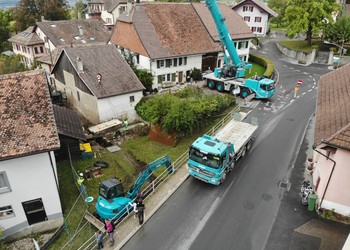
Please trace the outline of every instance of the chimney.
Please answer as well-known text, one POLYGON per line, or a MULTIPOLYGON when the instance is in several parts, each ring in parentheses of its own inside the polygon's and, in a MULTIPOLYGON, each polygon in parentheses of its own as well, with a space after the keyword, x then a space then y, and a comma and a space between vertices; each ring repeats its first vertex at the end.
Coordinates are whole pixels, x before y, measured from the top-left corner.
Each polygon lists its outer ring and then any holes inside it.
POLYGON ((78 26, 80 36, 83 36, 83 27, 82 26, 78 26))
POLYGON ((82 73, 83 71, 83 65, 82 61, 80 57, 79 57, 75 60, 77 60, 77 63, 78 73, 82 73))
POLYGON ((127 15, 129 15, 131 11, 132 7, 132 0, 128 0, 127 3, 127 7, 126 12, 127 10, 127 15))

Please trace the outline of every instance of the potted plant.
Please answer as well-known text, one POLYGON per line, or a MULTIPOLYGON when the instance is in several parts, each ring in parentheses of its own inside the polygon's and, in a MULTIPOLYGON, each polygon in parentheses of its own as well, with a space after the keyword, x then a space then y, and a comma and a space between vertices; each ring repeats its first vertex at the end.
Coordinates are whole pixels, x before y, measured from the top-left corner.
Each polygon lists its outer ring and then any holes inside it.
POLYGON ((306 169, 309 174, 311 174, 313 171, 313 159, 312 158, 308 158, 307 161, 307 168, 306 169))

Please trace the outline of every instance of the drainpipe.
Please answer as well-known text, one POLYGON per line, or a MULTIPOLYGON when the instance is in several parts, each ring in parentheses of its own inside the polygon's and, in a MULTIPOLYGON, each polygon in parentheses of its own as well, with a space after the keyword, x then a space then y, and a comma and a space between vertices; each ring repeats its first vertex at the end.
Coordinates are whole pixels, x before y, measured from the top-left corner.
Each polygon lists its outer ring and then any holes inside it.
POLYGON ((58 193, 60 193, 59 186, 56 174, 54 167, 53 161, 51 156, 50 151, 48 153, 50 161, 50 162, 54 176, 55 180, 56 186, 58 193))
POLYGON ((328 160, 328 159, 332 161, 333 163, 332 169, 328 180, 326 186, 326 187, 323 194, 320 202, 318 206, 318 209, 321 208, 322 203, 324 199, 326 192, 328 188, 328 186, 330 182, 330 180, 332 176, 336 163, 335 161, 327 156, 316 149, 314 149, 316 152, 323 156, 328 160))

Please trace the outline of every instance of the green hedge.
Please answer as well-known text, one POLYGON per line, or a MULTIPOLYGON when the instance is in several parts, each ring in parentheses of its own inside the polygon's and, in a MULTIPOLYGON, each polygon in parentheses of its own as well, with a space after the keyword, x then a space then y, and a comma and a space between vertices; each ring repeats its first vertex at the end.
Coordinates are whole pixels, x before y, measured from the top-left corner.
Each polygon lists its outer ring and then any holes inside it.
POLYGON ((175 132, 179 134, 185 135, 190 133, 196 129, 205 126, 215 116, 221 113, 229 107, 235 104, 236 100, 234 96, 230 95, 221 95, 205 94, 201 89, 188 87, 175 94, 168 93, 155 95, 141 100, 136 106, 136 112, 140 117, 154 125, 159 125, 167 132, 175 132))
POLYGON ((250 54, 249 59, 249 60, 266 68, 266 70, 264 74, 262 75, 268 78, 271 78, 273 74, 274 70, 274 65, 271 60, 262 56, 254 54, 250 54))

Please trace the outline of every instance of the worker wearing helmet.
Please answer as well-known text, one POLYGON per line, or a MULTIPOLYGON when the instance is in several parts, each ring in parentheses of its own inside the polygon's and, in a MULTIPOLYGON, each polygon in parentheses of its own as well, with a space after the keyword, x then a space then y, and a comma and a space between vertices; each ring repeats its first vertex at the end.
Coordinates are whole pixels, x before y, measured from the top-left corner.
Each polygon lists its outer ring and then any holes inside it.
POLYGON ((79 191, 82 192, 84 188, 84 180, 83 173, 80 173, 77 179, 77 183, 79 188, 79 191))

